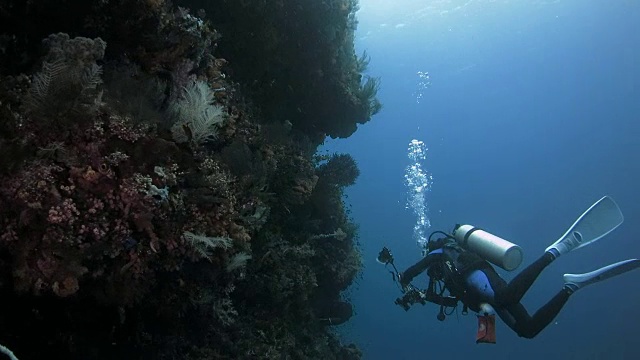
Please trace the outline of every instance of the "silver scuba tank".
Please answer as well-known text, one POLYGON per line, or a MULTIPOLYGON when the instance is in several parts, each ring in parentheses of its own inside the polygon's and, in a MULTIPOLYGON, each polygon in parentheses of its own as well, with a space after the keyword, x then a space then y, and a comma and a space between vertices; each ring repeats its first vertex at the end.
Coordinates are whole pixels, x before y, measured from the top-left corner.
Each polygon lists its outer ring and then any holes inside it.
POLYGON ((521 247, 501 238, 471 225, 456 225, 453 235, 459 245, 475 253, 484 259, 508 271, 516 269, 521 263, 523 259, 523 251, 521 247))

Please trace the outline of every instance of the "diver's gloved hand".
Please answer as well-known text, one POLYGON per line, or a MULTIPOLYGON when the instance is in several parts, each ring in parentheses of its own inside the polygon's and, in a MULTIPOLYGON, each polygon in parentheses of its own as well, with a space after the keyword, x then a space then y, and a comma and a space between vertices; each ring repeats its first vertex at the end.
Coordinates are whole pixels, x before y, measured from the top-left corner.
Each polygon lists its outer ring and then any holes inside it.
POLYGON ((402 274, 399 273, 398 276, 398 282, 400 285, 402 289, 403 293, 407 291, 409 286, 409 282, 411 281, 405 281, 408 280, 404 278, 402 274))

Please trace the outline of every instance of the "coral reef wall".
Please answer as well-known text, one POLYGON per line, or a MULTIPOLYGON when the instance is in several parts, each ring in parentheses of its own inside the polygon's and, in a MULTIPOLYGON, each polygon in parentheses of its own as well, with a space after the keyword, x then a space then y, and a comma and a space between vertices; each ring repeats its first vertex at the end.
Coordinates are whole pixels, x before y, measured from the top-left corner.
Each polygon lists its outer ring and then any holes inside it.
POLYGON ((6 1, 0 3, 0 270, 0 342, 24 360, 46 356, 71 359, 358 359, 362 356, 355 344, 343 344, 330 327, 348 321, 353 311, 344 293, 361 271, 357 230, 343 202, 343 190, 359 177, 356 162, 347 154, 315 155, 325 136, 347 137, 381 108, 376 96, 377 79, 362 77, 367 55, 357 56, 352 45, 357 5, 354 0, 214 1, 112 0, 6 1))
POLYGON ((256 100, 264 111, 265 119, 269 121, 288 121, 313 139, 324 139, 325 135, 344 138, 350 136, 356 129, 357 124, 366 123, 382 106, 375 97, 378 81, 374 78, 363 78, 362 71, 368 61, 366 55, 356 56, 354 49, 354 34, 357 24, 355 13, 358 8, 356 0, 315 1, 285 0, 274 1, 254 0, 227 1, 222 0, 182 0, 178 2, 205 9, 223 35, 219 42, 220 48, 230 62, 234 78, 245 85, 244 89, 256 100))

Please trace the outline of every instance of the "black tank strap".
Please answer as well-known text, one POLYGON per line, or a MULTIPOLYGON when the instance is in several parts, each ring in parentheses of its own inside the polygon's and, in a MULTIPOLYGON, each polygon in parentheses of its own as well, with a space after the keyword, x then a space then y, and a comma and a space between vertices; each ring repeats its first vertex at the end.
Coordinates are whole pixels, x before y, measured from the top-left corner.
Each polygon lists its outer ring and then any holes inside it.
POLYGON ((472 233, 478 230, 482 230, 482 229, 475 227, 474 227, 466 233, 462 243, 462 245, 466 247, 468 242, 468 240, 472 233))

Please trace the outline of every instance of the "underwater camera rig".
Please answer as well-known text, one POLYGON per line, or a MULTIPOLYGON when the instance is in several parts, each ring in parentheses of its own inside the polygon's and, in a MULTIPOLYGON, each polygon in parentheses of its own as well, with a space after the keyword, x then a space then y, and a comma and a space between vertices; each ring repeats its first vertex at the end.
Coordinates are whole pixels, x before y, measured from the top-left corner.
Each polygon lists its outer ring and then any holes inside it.
MULTIPOLYGON (((431 251, 441 247, 448 242, 454 242, 459 246, 478 255, 485 260, 510 271, 518 267, 522 261, 522 250, 519 246, 483 230, 470 225, 464 225, 456 224, 451 235, 442 231, 434 231, 429 236, 423 253, 424 257, 431 251), (438 233, 443 236, 433 241, 432 237, 438 233)), ((430 302, 440 305, 440 311, 437 318, 442 321, 455 310, 460 299, 452 294, 452 289, 448 289, 445 285, 443 271, 431 267, 428 271, 429 277, 429 286, 425 289, 421 289, 410 284, 400 285, 403 295, 395 300, 395 304, 400 306, 406 311, 415 304, 419 303, 423 305, 430 302), (445 291, 449 291, 449 295, 445 295, 445 291)), ((394 263, 393 255, 387 247, 383 247, 376 260, 385 265, 391 265, 394 270, 389 270, 395 283, 399 283, 401 276, 394 263)), ((467 306, 463 305, 462 313, 467 314, 467 306)), ((459 295, 461 291, 453 292, 459 295)))
POLYGON ((402 307, 407 312, 413 304, 419 303, 425 305, 427 301, 426 298, 426 291, 417 289, 413 288, 405 292, 403 296, 396 299, 394 303, 402 307))
MULTIPOLYGON (((410 284, 406 288, 400 287, 404 295, 395 299, 394 303, 407 311, 415 304, 419 303, 423 305, 430 302, 440 305, 440 311, 437 316, 438 320, 443 321, 449 313, 445 312, 445 308, 456 308, 458 301, 456 297, 443 295, 444 289, 440 290, 439 295, 436 289, 435 282, 430 280, 428 289, 421 289, 410 284)), ((395 265, 393 255, 387 247, 385 247, 378 253, 377 261, 385 265, 391 265, 394 271, 390 271, 392 278, 396 283, 400 278, 400 274, 395 265)))
MULTIPOLYGON (((417 303, 424 305, 426 304, 426 291, 418 289, 418 288, 411 286, 411 288, 405 291, 403 290, 404 295, 395 300, 395 304, 401 306, 407 312, 411 306, 417 303)), ((382 247, 384 248, 380 251, 376 260, 385 265, 391 265, 394 271, 390 271, 393 277, 394 281, 400 279, 400 274, 395 265, 393 255, 387 247, 382 247)))

